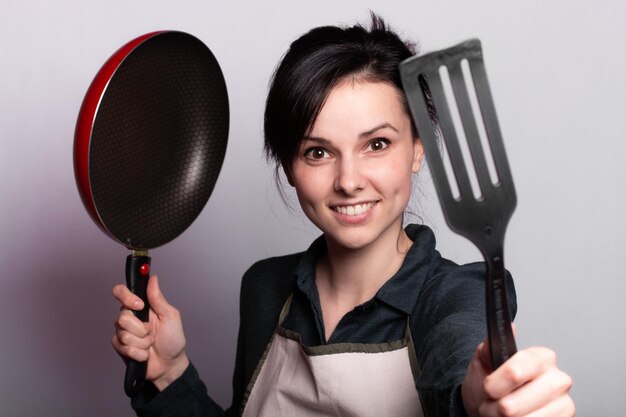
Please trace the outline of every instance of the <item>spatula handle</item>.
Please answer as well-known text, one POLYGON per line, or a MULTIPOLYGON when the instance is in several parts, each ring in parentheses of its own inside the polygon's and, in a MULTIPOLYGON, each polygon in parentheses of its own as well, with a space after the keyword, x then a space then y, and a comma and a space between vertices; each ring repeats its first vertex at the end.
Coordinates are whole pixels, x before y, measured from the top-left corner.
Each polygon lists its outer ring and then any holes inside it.
MULTIPOLYGON (((131 292, 140 297, 144 303, 144 308, 139 311, 133 311, 135 316, 144 322, 149 321, 149 306, 147 298, 147 285, 150 274, 150 264, 151 258, 147 256, 128 255, 126 262, 126 283, 131 292)), ((138 362, 134 360, 128 360, 124 383, 124 388, 125 392, 129 397, 133 397, 141 391, 145 382, 147 367, 147 362, 138 362)))
POLYGON ((492 369, 496 369, 518 351, 517 350, 511 326, 510 312, 508 304, 504 263, 501 255, 487 257, 487 278, 488 276, 486 295, 487 311, 488 333, 488 338, 491 355, 492 369))

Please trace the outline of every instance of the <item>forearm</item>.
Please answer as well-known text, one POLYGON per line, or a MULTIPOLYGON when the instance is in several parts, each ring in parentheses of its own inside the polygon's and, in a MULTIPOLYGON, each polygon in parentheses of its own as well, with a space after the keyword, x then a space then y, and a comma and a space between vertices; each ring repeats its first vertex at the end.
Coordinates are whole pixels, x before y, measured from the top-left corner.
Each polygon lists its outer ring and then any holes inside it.
POLYGON ((206 388, 193 365, 191 363, 180 377, 167 386, 163 391, 159 392, 157 388, 151 384, 144 389, 141 393, 132 399, 131 404, 139 417, 224 417, 228 414, 208 396, 206 388))

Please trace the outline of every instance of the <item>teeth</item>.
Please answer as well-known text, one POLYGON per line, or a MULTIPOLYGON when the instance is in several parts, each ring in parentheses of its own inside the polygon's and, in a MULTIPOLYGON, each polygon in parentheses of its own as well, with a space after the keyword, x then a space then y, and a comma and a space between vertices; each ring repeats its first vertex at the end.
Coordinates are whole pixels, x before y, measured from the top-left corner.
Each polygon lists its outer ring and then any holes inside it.
POLYGON ((334 206, 334 210, 341 214, 351 216, 359 215, 365 213, 375 204, 370 202, 371 203, 366 203, 362 204, 347 206, 334 206))

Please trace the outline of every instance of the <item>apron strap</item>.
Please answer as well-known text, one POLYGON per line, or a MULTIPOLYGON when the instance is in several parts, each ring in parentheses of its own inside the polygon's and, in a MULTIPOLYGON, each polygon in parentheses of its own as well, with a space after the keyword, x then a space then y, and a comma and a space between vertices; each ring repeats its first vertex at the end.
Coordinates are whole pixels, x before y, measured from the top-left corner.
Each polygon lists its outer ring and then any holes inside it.
POLYGON ((420 370, 419 364, 416 353, 410 327, 410 318, 411 317, 407 316, 405 332, 405 338, 407 342, 407 346, 410 365, 413 376, 415 381, 417 382, 419 376, 421 371, 420 370))
POLYGON ((282 324, 288 315, 290 310, 290 308, 293 298, 293 293, 291 293, 286 301, 283 306, 281 312, 279 316, 278 325, 278 327, 282 326, 282 324))

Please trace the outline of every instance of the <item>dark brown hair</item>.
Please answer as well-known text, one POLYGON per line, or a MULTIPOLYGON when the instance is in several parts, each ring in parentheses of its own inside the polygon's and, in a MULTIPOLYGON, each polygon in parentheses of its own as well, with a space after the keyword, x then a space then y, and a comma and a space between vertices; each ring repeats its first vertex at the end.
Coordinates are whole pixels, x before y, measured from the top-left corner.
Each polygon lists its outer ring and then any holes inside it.
MULTIPOLYGON (((404 41, 386 25, 382 18, 372 13, 369 30, 361 25, 348 27, 326 26, 315 28, 293 42, 274 73, 267 99, 264 122, 265 150, 267 157, 275 161, 277 169, 281 166, 289 169, 303 139, 311 129, 331 89, 341 80, 349 76, 354 76, 357 80, 389 83, 397 88, 406 112, 410 114, 403 93, 398 66, 404 60, 416 53, 414 44, 404 41)), ((426 97, 430 96, 425 83, 426 97)))

